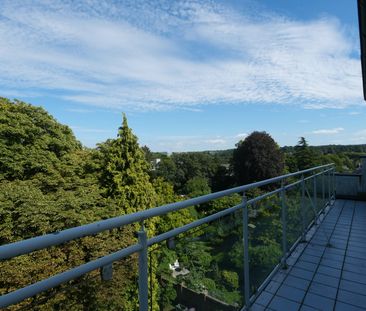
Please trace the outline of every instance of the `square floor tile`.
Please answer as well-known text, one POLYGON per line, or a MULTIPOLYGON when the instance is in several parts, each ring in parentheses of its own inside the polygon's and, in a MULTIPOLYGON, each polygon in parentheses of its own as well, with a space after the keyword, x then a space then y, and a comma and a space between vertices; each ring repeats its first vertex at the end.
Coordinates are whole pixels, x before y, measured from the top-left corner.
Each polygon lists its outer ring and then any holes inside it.
POLYGON ((312 282, 309 289, 309 292, 311 292, 320 296, 323 296, 334 300, 337 294, 337 288, 335 287, 333 287, 319 283, 315 282, 312 282))
POLYGON ((293 287, 300 289, 305 290, 307 289, 310 283, 310 280, 307 280, 299 278, 290 275, 284 280, 284 284, 286 284, 293 287))
POLYGON ((339 288, 345 290, 355 293, 366 295, 366 285, 355 282, 350 281, 342 279, 340 283, 340 284, 339 288))
POLYGON ((335 300, 331 299, 325 297, 319 296, 315 294, 308 292, 305 298, 304 303, 306 305, 325 311, 333 311, 334 301, 335 300))
POLYGON ((275 297, 274 297, 269 306, 271 309, 281 311, 285 311, 283 310, 290 311, 295 311, 299 310, 300 306, 300 304, 293 301, 288 300, 284 298, 277 296, 275 297))
POLYGON ((352 292, 346 291, 341 289, 341 290, 338 291, 337 300, 350 304, 354 305, 358 307, 362 308, 366 306, 366 296, 355 293, 350 293, 352 292))
POLYGON ((265 306, 267 306, 271 299, 272 299, 273 296, 274 295, 265 291, 263 291, 257 298, 255 302, 255 303, 265 306))
POLYGON ((294 267, 290 272, 290 275, 301 278, 305 279, 310 280, 313 278, 314 272, 309 271, 294 267))
POLYGON ((341 270, 337 269, 336 269, 322 265, 321 264, 316 272, 317 273, 321 273, 330 276, 334 277, 339 278, 341 274, 341 270))
POLYGON ((289 300, 292 300, 296 302, 300 303, 304 297, 306 293, 304 290, 302 290, 283 284, 279 289, 276 295, 282 296, 283 297, 289 300))
POLYGON ((281 284, 282 283, 276 282, 272 280, 267 286, 266 285, 265 291, 273 294, 277 291, 281 284))
POLYGON ((350 305, 339 301, 337 301, 335 307, 335 311, 365 311, 365 309, 363 308, 359 308, 355 306, 350 305))
POLYGON ((317 268, 318 264, 312 263, 305 261, 301 260, 301 257, 300 259, 295 265, 295 267, 310 271, 315 271, 317 268))
POLYGON ((326 285, 337 288, 339 283, 339 278, 337 278, 329 276, 322 274, 315 274, 313 281, 326 285))
POLYGON ((366 284, 366 277, 363 275, 347 271, 344 270, 342 274, 342 279, 348 280, 349 281, 356 282, 364 284, 366 284))
POLYGON ((323 258, 320 263, 322 265, 337 269, 342 269, 343 261, 339 261, 323 258))

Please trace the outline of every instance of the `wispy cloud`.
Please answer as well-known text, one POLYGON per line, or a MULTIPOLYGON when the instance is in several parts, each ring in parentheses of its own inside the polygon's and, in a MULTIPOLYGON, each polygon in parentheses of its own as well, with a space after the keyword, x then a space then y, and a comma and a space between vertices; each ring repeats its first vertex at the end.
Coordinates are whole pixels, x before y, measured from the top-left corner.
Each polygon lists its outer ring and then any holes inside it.
POLYGON ((88 113, 92 113, 95 111, 90 109, 73 108, 68 108, 70 109, 66 109, 66 111, 75 113, 79 113, 83 114, 88 113))
POLYGON ((248 135, 247 133, 240 133, 236 135, 235 138, 242 139, 246 138, 248 135))
POLYGON ((214 139, 210 139, 205 141, 207 143, 213 145, 223 145, 227 143, 228 142, 224 139, 218 138, 214 139))
POLYGON ((87 5, 67 0, 57 0, 50 2, 3 0, 0 4, 0 42, 7 42, 0 47, 0 83, 5 91, 16 91, 26 96, 36 90, 41 93, 57 91, 63 99, 89 105, 111 108, 137 110, 199 109, 200 105, 224 103, 263 103, 297 105, 309 108, 341 108, 362 103, 360 61, 353 57, 355 45, 337 20, 328 18, 304 22, 296 21, 268 12, 261 13, 249 11, 237 12, 221 3, 210 1, 133 1, 113 2, 105 0, 90 0, 87 5))
POLYGON ((172 136, 167 136, 151 137, 142 141, 141 144, 151 146, 154 151, 164 150, 170 152, 177 152, 189 150, 191 151, 204 150, 211 150, 226 149, 235 148, 235 144, 239 141, 236 135, 219 136, 187 135, 170 135, 172 136))
POLYGON ((323 135, 331 135, 338 134, 343 131, 344 131, 344 128, 340 127, 336 128, 328 129, 320 129, 312 131, 312 134, 323 135))

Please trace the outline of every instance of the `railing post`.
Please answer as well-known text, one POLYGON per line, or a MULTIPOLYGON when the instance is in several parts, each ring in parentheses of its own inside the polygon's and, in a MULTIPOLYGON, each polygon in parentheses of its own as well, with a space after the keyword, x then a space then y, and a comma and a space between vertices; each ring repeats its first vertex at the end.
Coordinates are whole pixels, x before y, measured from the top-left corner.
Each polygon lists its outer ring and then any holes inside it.
POLYGON ((324 171, 321 176, 322 176, 322 209, 324 209, 325 205, 325 184, 324 180, 325 174, 324 171))
POLYGON ((327 172, 328 180, 328 204, 330 207, 331 203, 331 176, 330 171, 327 172))
POLYGON ((302 227, 302 242, 306 242, 305 229, 306 231, 305 216, 305 183, 304 176, 302 173, 301 178, 301 203, 300 207, 301 209, 302 227))
POLYGON ((244 254, 243 258, 244 270, 244 294, 245 300, 246 310, 250 310, 250 287, 249 266, 249 236, 248 217, 248 213, 247 198, 245 193, 244 192, 242 201, 243 209, 243 240, 244 254))
POLYGON ((333 167, 332 174, 332 192, 333 200, 335 201, 336 190, 335 187, 336 186, 335 179, 335 167, 333 167))
POLYGON ((281 211, 282 231, 282 257, 281 261, 282 267, 283 269, 287 269, 287 261, 286 263, 287 255, 287 212, 286 197, 284 184, 284 180, 282 180, 281 183, 281 211))
POLYGON ((314 176, 313 179, 313 199, 314 207, 317 215, 318 212, 317 197, 317 185, 316 176, 314 176))
POLYGON ((148 253, 147 238, 147 234, 142 221, 140 231, 138 231, 138 239, 139 243, 142 247, 142 249, 139 253, 138 264, 138 269, 139 275, 138 273, 139 296, 139 311, 148 311, 148 253))

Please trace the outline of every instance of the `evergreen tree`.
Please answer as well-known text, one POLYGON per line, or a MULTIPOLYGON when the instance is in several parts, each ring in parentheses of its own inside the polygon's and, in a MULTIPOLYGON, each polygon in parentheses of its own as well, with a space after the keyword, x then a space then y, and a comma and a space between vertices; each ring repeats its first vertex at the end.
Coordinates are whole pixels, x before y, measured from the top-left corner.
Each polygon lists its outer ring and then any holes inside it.
POLYGON ((119 129, 117 139, 107 141, 105 144, 99 145, 99 149, 102 153, 102 163, 101 184, 104 189, 107 196, 117 199, 124 213, 131 213, 154 206, 155 204, 155 193, 149 179, 149 165, 146 160, 144 152, 139 146, 137 138, 128 126, 126 115, 123 115, 123 121, 122 125, 119 129))
POLYGON ((298 170, 303 170, 315 166, 316 160, 315 154, 313 150, 310 148, 305 138, 304 137, 300 137, 300 139, 298 143, 295 147, 294 157, 295 157, 297 165, 298 170))

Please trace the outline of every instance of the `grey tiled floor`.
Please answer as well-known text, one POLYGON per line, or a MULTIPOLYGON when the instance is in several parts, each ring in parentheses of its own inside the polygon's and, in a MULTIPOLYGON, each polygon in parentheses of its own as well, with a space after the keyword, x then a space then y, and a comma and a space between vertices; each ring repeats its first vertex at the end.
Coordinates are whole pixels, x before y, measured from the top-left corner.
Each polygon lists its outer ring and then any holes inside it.
POLYGON ((366 310, 366 202, 343 200, 336 200, 334 204, 308 243, 300 244, 296 251, 301 253, 290 264, 288 270, 280 270, 273 278, 251 307, 251 311, 264 310, 295 311, 299 310, 304 311, 324 310, 328 311, 357 311, 366 310), (331 246, 327 248, 324 230, 329 238, 331 246))

